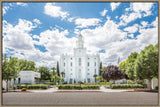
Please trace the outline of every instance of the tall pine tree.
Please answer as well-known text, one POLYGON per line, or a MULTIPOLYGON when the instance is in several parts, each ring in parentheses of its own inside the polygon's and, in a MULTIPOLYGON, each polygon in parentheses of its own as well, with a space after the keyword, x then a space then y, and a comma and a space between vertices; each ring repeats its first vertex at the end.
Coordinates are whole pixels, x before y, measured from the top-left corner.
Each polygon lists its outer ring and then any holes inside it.
POLYGON ((100 62, 100 70, 99 74, 100 76, 103 71, 102 70, 102 62, 100 62))
POLYGON ((60 78, 59 66, 59 62, 57 60, 57 74, 60 78))

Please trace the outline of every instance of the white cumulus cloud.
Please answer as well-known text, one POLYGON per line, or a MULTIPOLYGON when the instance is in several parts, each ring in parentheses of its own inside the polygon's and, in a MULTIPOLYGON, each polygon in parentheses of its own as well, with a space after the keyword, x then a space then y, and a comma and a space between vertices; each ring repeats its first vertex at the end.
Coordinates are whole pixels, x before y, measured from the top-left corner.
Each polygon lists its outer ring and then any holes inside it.
POLYGON ((2 10, 3 10, 3 15, 6 14, 6 13, 10 7, 8 6, 4 6, 2 10))
POLYGON ((113 2, 109 5, 111 5, 111 10, 113 11, 121 4, 119 2, 115 3, 116 2, 113 2))
POLYGON ((105 16, 108 11, 109 10, 104 9, 101 13, 100 11, 101 16, 105 16))
POLYGON ((134 24, 136 25, 130 26, 125 28, 124 31, 127 31, 129 33, 133 33, 137 32, 139 27, 138 24, 134 24))
POLYGON ((77 28, 83 28, 91 26, 95 26, 99 24, 100 21, 101 23, 101 20, 96 18, 89 18, 87 19, 83 18, 79 18, 75 20, 75 24, 77 25, 77 28))
POLYGON ((22 6, 27 6, 27 3, 19 2, 18 2, 15 4, 22 6))
POLYGON ((69 17, 69 13, 65 11, 62 11, 60 6, 55 6, 55 3, 47 3, 44 7, 44 13, 52 17, 61 17, 63 19, 67 17, 68 15, 69 17))
POLYGON ((3 47, 6 48, 12 48, 16 50, 31 50, 33 48, 33 44, 31 34, 29 32, 33 30, 33 29, 37 27, 35 24, 36 23, 33 23, 24 19, 19 19, 19 20, 18 24, 14 26, 6 21, 4 19, 3 24, 3 47))
MULTIPOLYGON (((155 26, 152 28, 144 28, 140 25, 134 24, 136 25, 130 26, 134 28, 134 26, 137 32, 137 28, 139 28, 139 30, 140 34, 135 37, 134 38, 134 34, 127 34, 127 32, 125 32, 119 29, 119 25, 117 24, 112 20, 108 19, 103 26, 96 27, 95 29, 85 29, 81 31, 81 32, 84 37, 85 41, 85 47, 86 45, 87 49, 91 51, 91 53, 95 53, 102 49, 105 50, 105 53, 100 53, 100 57, 102 62, 103 62, 103 65, 113 64, 117 64, 118 58, 119 56, 121 60, 121 61, 126 60, 128 56, 129 56, 131 52, 139 52, 143 49, 150 44, 156 45, 154 44, 158 43, 158 25, 157 27, 158 21, 156 17, 155 21, 152 22, 150 26, 155 26), (127 39, 126 37, 128 36, 132 38, 133 39, 127 39)), ((131 28, 127 28, 127 29, 130 33, 135 31, 132 31, 131 28)))
POLYGON ((151 15, 151 11, 152 13, 151 8, 153 7, 153 3, 147 3, 139 2, 135 2, 130 4, 130 8, 128 8, 126 9, 126 13, 121 16, 120 19, 121 20, 120 25, 126 25, 131 22, 139 18, 145 17, 151 15), (131 11, 131 13, 128 13, 128 11, 131 11))
POLYGON ((35 19, 32 21, 38 24, 41 24, 40 20, 36 19, 35 19))

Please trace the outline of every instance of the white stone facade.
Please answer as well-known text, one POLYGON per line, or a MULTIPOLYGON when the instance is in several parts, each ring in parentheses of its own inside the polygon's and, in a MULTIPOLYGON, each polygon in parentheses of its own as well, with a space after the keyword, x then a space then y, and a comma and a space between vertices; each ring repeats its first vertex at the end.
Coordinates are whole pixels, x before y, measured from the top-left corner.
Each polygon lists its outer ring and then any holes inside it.
POLYGON ((91 83, 95 82, 94 74, 96 74, 98 76, 100 71, 99 70, 100 62, 100 58, 99 54, 87 54, 86 52, 86 48, 84 48, 84 43, 82 35, 81 34, 78 36, 78 40, 76 42, 76 48, 74 48, 74 52, 73 55, 62 54, 60 58, 60 73, 62 72, 66 73, 64 75, 64 80, 68 83, 69 83, 86 82, 91 83))
MULTIPOLYGON (((37 78, 38 80, 41 76, 40 73, 32 71, 20 71, 18 78, 16 78, 15 83, 16 84, 26 83, 31 84, 35 84, 37 82, 37 78)), ((14 81, 14 80, 12 80, 11 82, 13 85, 14 81)))

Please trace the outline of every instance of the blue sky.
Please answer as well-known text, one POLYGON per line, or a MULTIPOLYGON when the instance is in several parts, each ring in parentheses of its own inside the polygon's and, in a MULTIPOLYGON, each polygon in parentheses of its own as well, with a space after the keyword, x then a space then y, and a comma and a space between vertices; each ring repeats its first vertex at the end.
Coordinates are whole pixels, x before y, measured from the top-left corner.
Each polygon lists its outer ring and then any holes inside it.
POLYGON ((99 53, 104 66, 111 64, 117 64, 118 57, 120 57, 120 61, 124 61, 132 52, 140 52, 146 46, 150 44, 154 44, 158 43, 158 2, 98 2, 45 2, 29 2, 31 3, 23 2, 3 2, 2 6, 3 10, 3 54, 5 53, 9 56, 17 57, 21 59, 25 59, 33 61, 36 63, 36 66, 44 66, 51 67, 55 66, 57 61, 59 61, 60 55, 64 53, 72 54, 75 45, 76 38, 80 31, 84 37, 85 45, 89 54, 99 53))

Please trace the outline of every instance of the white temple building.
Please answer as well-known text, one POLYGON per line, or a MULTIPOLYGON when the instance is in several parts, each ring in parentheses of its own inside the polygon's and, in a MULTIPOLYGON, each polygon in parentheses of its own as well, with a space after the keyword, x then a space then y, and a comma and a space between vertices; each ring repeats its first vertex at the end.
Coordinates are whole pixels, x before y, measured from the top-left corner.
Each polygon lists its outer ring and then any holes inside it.
POLYGON ((97 74, 95 75, 99 76, 99 72, 100 72, 99 68, 100 64, 100 58, 99 54, 87 54, 87 50, 84 46, 84 42, 83 38, 81 34, 78 35, 78 40, 76 42, 76 48, 74 48, 74 50, 73 55, 63 54, 61 55, 60 60, 60 71, 61 75, 63 71, 63 73, 64 81, 68 83, 69 84, 80 82, 83 82, 94 83, 95 81, 94 75, 97 74))

